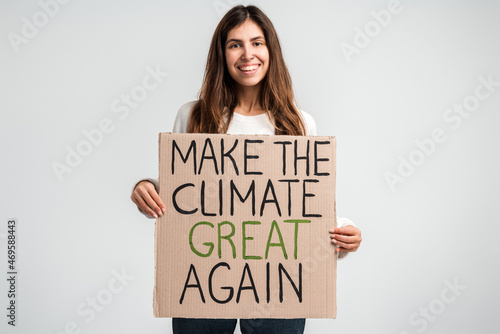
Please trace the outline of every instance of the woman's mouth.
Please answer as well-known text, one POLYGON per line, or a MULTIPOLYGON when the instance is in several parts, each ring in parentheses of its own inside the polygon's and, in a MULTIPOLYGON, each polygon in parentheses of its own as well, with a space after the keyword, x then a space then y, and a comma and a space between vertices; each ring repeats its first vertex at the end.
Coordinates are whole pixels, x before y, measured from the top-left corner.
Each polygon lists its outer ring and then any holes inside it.
POLYGON ((242 73, 246 75, 250 75, 256 73, 260 65, 252 65, 248 66, 238 66, 238 68, 242 73))

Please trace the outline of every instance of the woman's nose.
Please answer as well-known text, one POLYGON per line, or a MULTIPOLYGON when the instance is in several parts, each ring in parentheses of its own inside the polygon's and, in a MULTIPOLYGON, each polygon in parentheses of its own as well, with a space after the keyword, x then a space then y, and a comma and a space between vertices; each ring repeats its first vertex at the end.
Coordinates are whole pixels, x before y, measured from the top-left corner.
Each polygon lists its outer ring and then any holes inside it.
POLYGON ((242 58, 243 59, 252 59, 254 58, 253 49, 250 47, 245 47, 243 51, 242 58))

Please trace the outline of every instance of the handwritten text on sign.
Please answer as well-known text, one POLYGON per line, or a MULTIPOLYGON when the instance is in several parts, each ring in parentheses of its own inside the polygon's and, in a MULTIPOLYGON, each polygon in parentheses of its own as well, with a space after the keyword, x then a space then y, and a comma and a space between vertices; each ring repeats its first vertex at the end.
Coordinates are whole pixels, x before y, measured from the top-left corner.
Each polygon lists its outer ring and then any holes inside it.
POLYGON ((318 237, 323 236, 325 251, 330 248, 327 230, 335 225, 335 139, 331 137, 254 136, 194 134, 166 134, 160 134, 160 195, 167 206, 167 214, 158 220, 156 227, 156 263, 155 312, 156 316, 248 317, 249 306, 263 305, 274 310, 268 317, 293 317, 296 312, 308 317, 318 298, 331 305, 320 312, 320 317, 333 317, 335 308, 335 290, 335 260, 333 254, 314 268, 304 268, 304 260, 310 259, 312 251, 318 246, 318 237))

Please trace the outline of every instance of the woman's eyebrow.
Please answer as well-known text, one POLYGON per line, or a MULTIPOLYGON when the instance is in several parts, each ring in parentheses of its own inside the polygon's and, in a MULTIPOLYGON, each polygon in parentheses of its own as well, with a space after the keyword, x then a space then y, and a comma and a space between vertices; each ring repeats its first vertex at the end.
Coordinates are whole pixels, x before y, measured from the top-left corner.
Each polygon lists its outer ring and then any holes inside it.
MULTIPOLYGON (((226 44, 227 44, 231 42, 240 42, 241 44, 242 40, 236 39, 231 39, 226 42, 226 44)), ((256 36, 258 37, 254 37, 249 40, 252 41, 260 39, 264 39, 264 37, 262 36, 256 36)))

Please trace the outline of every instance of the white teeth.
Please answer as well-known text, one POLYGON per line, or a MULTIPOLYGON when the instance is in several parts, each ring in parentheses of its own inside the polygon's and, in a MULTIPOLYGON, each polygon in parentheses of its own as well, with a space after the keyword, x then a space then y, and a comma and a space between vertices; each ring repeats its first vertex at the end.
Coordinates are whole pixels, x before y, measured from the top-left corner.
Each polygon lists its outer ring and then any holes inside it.
POLYGON ((250 71, 255 69, 259 66, 257 65, 252 65, 254 66, 243 67, 239 67, 241 70, 246 71, 250 71))

